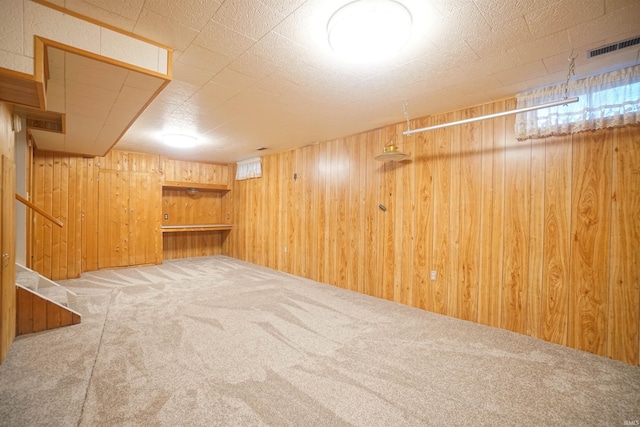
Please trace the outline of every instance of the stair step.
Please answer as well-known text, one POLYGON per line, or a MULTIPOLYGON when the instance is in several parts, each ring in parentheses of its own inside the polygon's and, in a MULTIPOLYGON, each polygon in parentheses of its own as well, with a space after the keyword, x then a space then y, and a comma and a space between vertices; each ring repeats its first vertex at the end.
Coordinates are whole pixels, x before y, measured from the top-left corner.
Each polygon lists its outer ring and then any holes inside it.
POLYGON ((16 264, 16 284, 20 285, 56 303, 65 307, 69 307, 68 292, 66 288, 30 269, 17 263, 16 264))
POLYGON ((36 291, 38 290, 38 284, 40 280, 40 275, 36 272, 28 270, 29 271, 16 271, 16 283, 17 283, 29 289, 36 291))
POLYGON ((68 297, 67 292, 65 288, 60 286, 48 286, 44 287, 40 287, 36 292, 41 295, 63 306, 68 307, 68 297))

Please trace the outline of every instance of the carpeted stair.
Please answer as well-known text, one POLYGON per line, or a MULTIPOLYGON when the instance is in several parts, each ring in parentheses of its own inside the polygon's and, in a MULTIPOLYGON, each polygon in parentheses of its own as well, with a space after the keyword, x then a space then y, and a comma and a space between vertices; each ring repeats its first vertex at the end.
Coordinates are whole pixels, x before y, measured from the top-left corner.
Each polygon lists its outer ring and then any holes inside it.
POLYGON ((16 264, 16 283, 32 291, 45 298, 65 307, 69 306, 68 292, 66 288, 40 275, 39 273, 29 269, 19 264, 16 264))
POLYGON ((36 272, 16 263, 16 336, 73 325, 81 323, 81 314, 69 307, 69 295, 75 296, 75 293, 41 275, 36 272))

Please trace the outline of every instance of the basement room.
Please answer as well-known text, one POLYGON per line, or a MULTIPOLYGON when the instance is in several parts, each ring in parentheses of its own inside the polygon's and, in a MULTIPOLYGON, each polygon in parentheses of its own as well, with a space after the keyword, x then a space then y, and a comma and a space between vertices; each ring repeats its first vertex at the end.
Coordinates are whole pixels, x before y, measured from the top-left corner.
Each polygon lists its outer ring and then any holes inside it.
POLYGON ((447 425, 640 426, 640 0, 155 0, 0 0, 0 426, 442 426, 447 425))

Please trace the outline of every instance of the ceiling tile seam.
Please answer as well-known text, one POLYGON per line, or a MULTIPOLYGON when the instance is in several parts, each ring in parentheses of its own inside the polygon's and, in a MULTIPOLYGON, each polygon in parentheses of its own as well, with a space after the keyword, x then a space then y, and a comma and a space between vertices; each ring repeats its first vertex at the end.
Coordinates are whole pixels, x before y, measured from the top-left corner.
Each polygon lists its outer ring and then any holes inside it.
MULTIPOLYGON (((208 83, 214 79, 223 71, 241 57, 248 52, 261 41, 265 39, 271 32, 305 50, 309 50, 304 46, 289 38, 273 30, 287 18, 286 17, 258 39, 256 39, 246 34, 244 34, 212 18, 209 22, 213 21, 233 32, 239 34, 252 40, 255 42, 252 44, 237 55, 219 71, 214 74, 205 84, 208 83)), ((187 48, 192 44, 200 47, 214 53, 221 54, 220 52, 213 50, 202 44, 198 43, 194 39, 187 48)), ((285 65, 281 65, 283 66, 276 65, 277 70, 264 77, 265 78, 275 74, 287 66, 285 65)), ((234 71, 249 77, 250 76, 235 69, 234 71)), ((292 83, 297 84, 287 79, 286 79, 292 83)), ((194 67, 201 70, 199 67, 194 67)), ((257 79, 259 82, 261 79, 257 79)))

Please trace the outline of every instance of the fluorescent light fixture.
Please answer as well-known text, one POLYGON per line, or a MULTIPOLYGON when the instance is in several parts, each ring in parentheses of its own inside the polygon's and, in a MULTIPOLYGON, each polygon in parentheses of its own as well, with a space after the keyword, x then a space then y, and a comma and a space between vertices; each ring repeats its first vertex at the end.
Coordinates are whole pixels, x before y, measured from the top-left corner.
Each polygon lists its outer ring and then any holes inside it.
POLYGON ((170 146, 174 147, 183 148, 191 148, 197 144, 197 138, 192 136, 180 134, 164 134, 163 137, 163 143, 170 146))
POLYGON ((400 51, 408 41, 411 35, 412 17, 408 9, 397 1, 391 0, 358 0, 347 4, 335 12, 331 17, 327 25, 328 41, 334 53, 349 59, 368 60, 381 59, 400 51))

